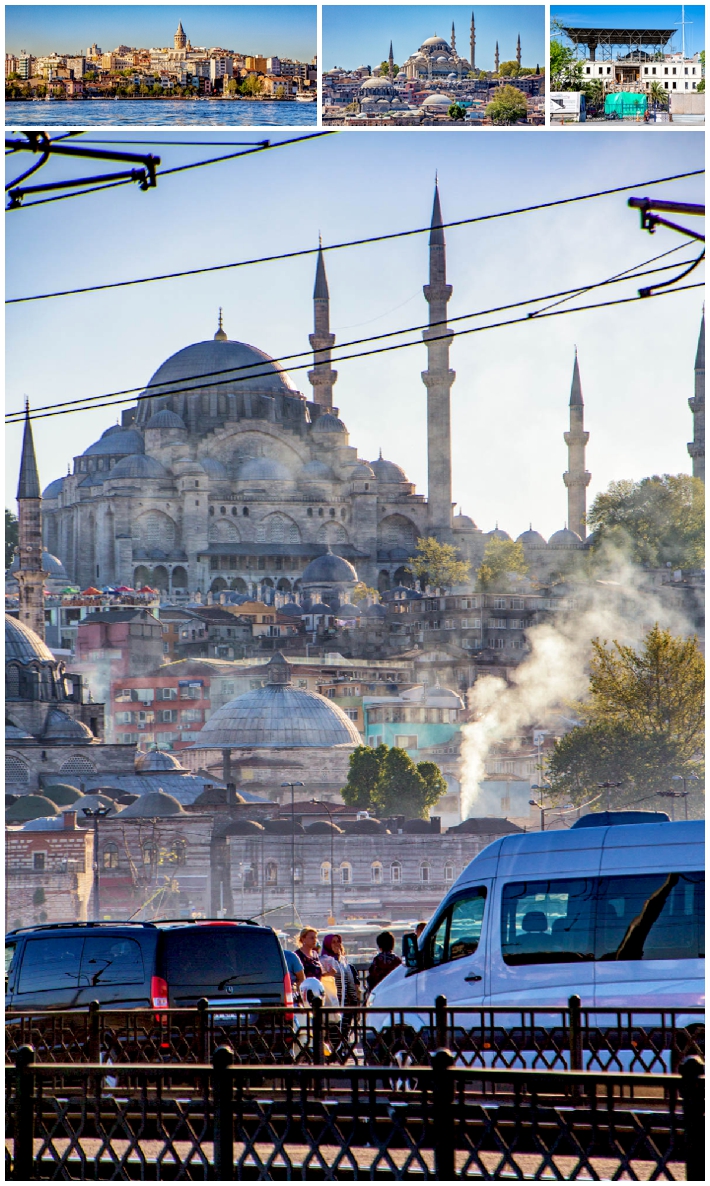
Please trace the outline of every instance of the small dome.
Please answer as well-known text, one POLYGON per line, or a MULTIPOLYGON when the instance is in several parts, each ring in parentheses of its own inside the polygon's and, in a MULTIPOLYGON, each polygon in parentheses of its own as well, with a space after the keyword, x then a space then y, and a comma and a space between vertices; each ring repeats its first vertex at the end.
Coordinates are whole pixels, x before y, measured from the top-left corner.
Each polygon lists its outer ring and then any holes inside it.
POLYGON ((330 413, 322 413, 316 420, 312 427, 311 431, 321 433, 321 432, 334 433, 347 433, 346 425, 336 416, 330 413))
POLYGON ((35 661, 55 663, 54 656, 41 638, 22 622, 6 614, 5 621, 5 662, 14 661, 24 665, 35 661))
POLYGON ((83 797, 79 789, 69 784, 61 783, 57 783, 44 788, 44 794, 49 799, 58 807, 66 807, 76 804, 79 799, 83 797))
POLYGON ((409 480, 402 468, 392 462, 385 460, 380 456, 377 460, 370 462, 370 466, 379 482, 408 482, 409 480))
POLYGON ((224 830, 224 835, 258 835, 263 834, 265 830, 264 825, 257 821, 246 819, 239 819, 229 823, 224 830))
POLYGON ((61 477, 49 483, 42 493, 42 497, 45 501, 57 498, 62 491, 65 478, 61 477))
MULTIPOLYGON (((10 721, 6 719, 5 728, 5 744, 35 743, 35 739, 30 733, 14 724, 10 721)), ((20 699, 19 695, 7 698, 20 699)))
POLYGON ((240 467, 237 474, 238 480, 262 480, 291 481, 291 473, 282 463, 272 458, 262 457, 260 458, 252 458, 244 462, 240 467))
POLYGON ((134 760, 134 769, 140 773, 151 773, 161 771, 175 771, 182 772, 184 768, 173 754, 158 749, 147 752, 137 751, 134 760))
POLYGON ((305 613, 312 616, 334 616, 334 612, 332 608, 320 601, 316 601, 308 606, 305 613))
POLYGON ((387 615, 387 610, 385 606, 381 604, 373 604, 365 607, 362 612, 362 615, 368 618, 375 618, 384 619, 387 615))
POLYGON ((464 703, 461 697, 454 690, 438 685, 426 687, 422 699, 424 704, 432 706, 449 707, 460 709, 464 709, 464 703))
POLYGON ((371 466, 363 460, 359 460, 349 468, 347 475, 348 480, 365 480, 374 478, 375 474, 371 466))
POLYGON ((454 516, 453 523, 454 530, 476 530, 476 523, 468 516, 462 513, 454 516))
POLYGON ((317 583, 357 583, 358 577, 355 568, 346 560, 332 552, 329 546, 326 552, 309 563, 303 571, 302 576, 302 582, 304 586, 317 583))
POLYGON ((224 464, 216 458, 212 457, 205 457, 200 459, 202 467, 205 473, 210 477, 218 479, 226 479, 230 476, 224 464))
POLYGON ((50 742, 54 744, 89 744, 95 740, 91 730, 82 722, 73 718, 59 709, 54 708, 48 713, 42 738, 43 742, 50 742))
POLYGON ((88 447, 82 456, 109 455, 128 455, 144 453, 144 443, 142 435, 134 429, 117 426, 113 426, 104 432, 99 440, 88 447))
POLYGON ((301 617, 305 611, 299 603, 291 601, 287 603, 278 609, 277 613, 286 614, 293 617, 301 617))
POLYGON ((581 537, 576 533, 566 527, 552 534, 548 542, 548 546, 556 548, 574 548, 582 545, 581 537))
POLYGON ((144 792, 135 802, 124 808, 121 814, 121 819, 138 818, 152 818, 165 817, 184 814, 184 810, 177 799, 161 790, 144 792))
POLYGON ((310 834, 322 835, 339 834, 343 834, 343 829, 336 824, 332 824, 328 821, 317 821, 306 826, 305 831, 310 834))
POLYGON ((83 813, 84 809, 94 811, 98 808, 109 807, 113 816, 122 809, 109 798, 99 793, 92 792, 79 797, 74 804, 69 805, 71 810, 76 808, 78 821, 83 824, 87 824, 87 818, 83 813))
MULTIPOLYGON (((61 560, 50 553, 45 549, 42 554, 42 568, 44 573, 51 577, 56 577, 64 580, 68 580, 68 576, 61 560)), ((16 553, 13 559, 10 570, 12 572, 16 572, 19 568, 19 555, 16 553)))
POLYGON ((166 407, 153 414, 146 424, 146 428, 151 429, 175 428, 185 430, 186 426, 182 418, 177 413, 166 407))
POLYGON ((444 108, 448 109, 452 102, 452 99, 444 95, 437 94, 433 94, 428 96, 422 103, 422 107, 431 108, 444 108))
POLYGON ((338 606, 335 613, 336 619, 341 620, 349 620, 359 618, 362 611, 356 606, 347 602, 345 602, 338 606))
POLYGON ((162 478, 167 476, 167 471, 157 459, 148 455, 134 455, 125 457, 115 465, 108 476, 112 478, 162 478))
POLYGON ((332 469, 325 462, 315 459, 308 462, 302 469, 301 474, 309 479, 314 479, 333 480, 334 476, 332 469))
POLYGON ((484 538, 488 540, 496 539, 504 541, 511 541, 510 535, 496 525, 495 529, 487 533, 485 533, 484 538))
POLYGON ((527 531, 523 532, 518 538, 516 542, 522 543, 524 547, 528 547, 533 548, 546 546, 546 542, 542 535, 530 527, 527 531))
POLYGON ((56 806, 49 798, 41 795, 31 794, 21 796, 6 812, 6 824, 19 824, 42 817, 52 817, 58 814, 56 806))

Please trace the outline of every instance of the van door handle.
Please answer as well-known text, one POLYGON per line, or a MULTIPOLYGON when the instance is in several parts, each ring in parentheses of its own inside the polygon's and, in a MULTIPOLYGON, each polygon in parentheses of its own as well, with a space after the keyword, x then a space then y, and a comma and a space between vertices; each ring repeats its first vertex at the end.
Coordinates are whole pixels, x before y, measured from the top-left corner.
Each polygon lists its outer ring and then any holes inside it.
POLYGON ((465 977, 465 982, 479 982, 482 980, 482 976, 477 974, 471 974, 465 977))

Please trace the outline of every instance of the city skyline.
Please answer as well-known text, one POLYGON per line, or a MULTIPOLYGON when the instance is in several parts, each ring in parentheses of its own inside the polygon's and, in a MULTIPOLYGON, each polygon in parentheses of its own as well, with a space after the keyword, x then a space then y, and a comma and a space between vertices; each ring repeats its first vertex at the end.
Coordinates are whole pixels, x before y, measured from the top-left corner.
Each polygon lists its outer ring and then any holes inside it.
MULTIPOLYGON (((163 180, 150 195, 125 189, 13 213, 7 241, 8 297, 287 252, 331 243, 428 225, 437 169, 445 222, 587 192, 608 187, 701 167, 703 146, 691 131, 661 138, 597 135, 590 144, 543 131, 537 136, 481 137, 466 155, 452 133, 417 137, 393 132, 388 137, 330 136, 163 180), (389 171, 397 186, 377 186, 374 202, 371 179, 389 171), (510 189, 512 175, 526 178, 524 198, 510 189), (225 203, 224 194, 239 186, 239 204, 225 203), (293 185, 310 200, 290 201, 293 185)), ((611 480, 690 470, 686 446, 693 433, 688 405, 702 304, 697 290, 677 296, 453 338, 452 346, 453 498, 485 531, 499 525, 515 536, 531 524, 546 537, 563 525, 568 509, 562 474, 566 467, 565 431, 575 346, 578 351, 588 430, 589 503, 611 480)), ((8 407, 19 409, 26 395, 35 404, 143 385, 166 358, 189 343, 213 337, 220 305, 229 338, 249 342, 275 357, 308 349, 315 258, 311 256, 156 284, 8 308, 8 407)), ((679 244, 670 231, 644 236, 624 194, 446 231, 451 316, 602 280, 679 244)), ((361 456, 375 459, 380 448, 426 494, 425 348, 419 346, 339 363, 335 402, 361 456)), ((427 243, 423 234, 326 254, 336 360, 340 343, 426 321, 427 243)), ((67 465, 121 415, 110 407, 34 423, 41 485, 65 473, 67 465)), ((14 509, 21 428, 8 429, 7 502, 14 509)), ((701 181, 691 178, 659 187, 664 198, 699 201, 701 181)), ((184 149, 158 148, 168 167, 195 157, 184 149)), ((305 370, 289 371, 296 387, 311 398, 305 370)), ((588 300, 613 299, 615 288, 588 300)), ((226 137, 200 135, 201 144, 226 137)))
POLYGON ((476 43, 476 68, 493 70, 496 41, 499 45, 501 62, 515 59, 517 36, 521 36, 523 64, 528 66, 545 65, 545 32, 544 5, 490 6, 385 5, 376 7, 323 5, 323 69, 328 70, 336 67, 355 68, 364 64, 374 67, 386 58, 390 40, 393 41, 394 59, 399 65, 414 53, 424 40, 434 35, 450 40, 452 20, 456 27, 456 49, 464 58, 469 58, 471 12, 475 13, 476 43))
POLYGON ((61 53, 84 53, 94 42, 107 52, 122 44, 138 48, 172 47, 174 34, 180 21, 193 46, 228 48, 249 53, 262 53, 308 61, 316 54, 316 7, 309 5, 204 5, 146 5, 91 5, 75 7, 66 5, 7 5, 5 11, 6 53, 26 51, 37 57, 55 51, 61 53))
MULTIPOLYGON (((671 42, 672 50, 678 53, 681 49, 681 5, 560 5, 552 4, 550 8, 550 22, 557 20, 563 25, 586 27, 598 27, 620 28, 624 27, 669 29, 676 26, 677 31, 671 42)), ((692 56, 704 48, 705 25, 703 6, 685 6, 686 29, 685 34, 686 55, 692 56)), ((563 41, 568 44, 570 40, 563 36, 563 41)), ((623 54, 623 46, 617 51, 623 54)))

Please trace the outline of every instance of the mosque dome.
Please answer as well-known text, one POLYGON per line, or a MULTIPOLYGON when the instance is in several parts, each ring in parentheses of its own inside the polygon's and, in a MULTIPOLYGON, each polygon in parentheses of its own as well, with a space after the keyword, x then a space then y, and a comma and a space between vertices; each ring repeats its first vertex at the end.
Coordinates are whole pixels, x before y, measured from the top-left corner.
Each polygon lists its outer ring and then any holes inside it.
POLYGON ((150 773, 167 771, 174 772, 182 772, 184 768, 173 754, 158 749, 145 752, 137 751, 134 761, 134 767, 137 773, 150 773))
POLYGON ((431 94, 426 97, 421 106, 422 108, 443 110, 445 107, 448 113, 449 105, 450 107, 453 99, 441 94, 431 94))
POLYGON ((23 824, 28 821, 42 817, 52 817, 58 814, 56 806, 50 799, 41 795, 30 794, 20 796, 17 801, 6 810, 6 824, 23 824))
POLYGON ((524 547, 534 548, 547 546, 544 537, 530 526, 530 528, 519 536, 516 542, 523 544, 524 547))
POLYGON ((56 662, 52 653, 41 638, 22 622, 6 614, 5 621, 5 664, 12 661, 22 664, 56 662))
POLYGON ((93 743, 95 739, 90 729, 82 722, 71 717, 60 709, 52 708, 47 715, 44 730, 42 734, 42 741, 55 745, 60 744, 76 745, 93 743))
POLYGON ((109 807, 114 814, 122 811, 124 809, 106 796, 96 792, 92 792, 81 796, 71 805, 69 809, 76 809, 78 821, 84 824, 88 823, 87 818, 83 813, 84 809, 94 811, 98 808, 109 807))
POLYGON ((82 456, 144 454, 144 443, 142 435, 134 429, 115 425, 105 431, 99 440, 88 447, 82 456))
MULTIPOLYGON (((61 579, 68 580, 68 576, 60 559, 49 552, 45 549, 42 554, 42 567, 43 571, 47 576, 61 579)), ((9 570, 14 573, 19 569, 20 559, 16 552, 9 570)))
POLYGON ((251 480, 255 479, 277 481, 292 481, 292 476, 288 469, 280 462, 272 458, 260 457, 258 458, 250 458, 241 465, 237 473, 238 480, 251 480))
POLYGON ((222 748, 323 748, 341 745, 356 746, 361 744, 360 734, 352 721, 331 701, 317 693, 293 687, 290 681, 291 668, 278 651, 267 666, 271 681, 265 686, 242 694, 213 713, 203 727, 193 749, 222 748))
POLYGON ((552 534, 548 542, 548 546, 555 548, 572 548, 581 546, 582 542, 581 537, 576 533, 566 527, 552 534))
POLYGON ((175 428, 185 430, 186 426, 182 418, 177 413, 166 407, 164 407, 152 415, 146 424, 146 428, 155 429, 160 429, 175 428))
POLYGON ((330 413, 323 413, 316 419, 311 431, 321 433, 347 433, 346 425, 336 416, 330 413))
POLYGON ((484 538, 488 540, 496 539, 504 541, 510 541, 511 539, 510 535, 496 525, 495 529, 487 533, 485 533, 484 538))
POLYGON ((408 482, 409 480, 402 468, 392 462, 385 460, 381 455, 378 459, 369 463, 378 481, 385 482, 408 482))
POLYGON ((367 93, 372 92, 380 94, 386 93, 392 95, 396 94, 394 88, 386 76, 367 77, 361 85, 360 91, 367 93))
POLYGON ((278 609, 279 613, 288 615, 294 617, 301 617, 305 613, 303 608, 298 602, 289 602, 278 609))
POLYGON ((65 478, 61 477, 49 483, 42 493, 42 499, 46 501, 57 498, 62 491, 65 478))
POLYGON ((201 464, 204 471, 208 476, 217 479, 227 479, 229 476, 227 469, 223 463, 216 458, 208 456, 200 459, 201 464))
POLYGON ((344 602, 338 606, 335 612, 335 616, 337 620, 348 620, 360 618, 362 611, 356 606, 347 602, 344 602))
POLYGON ((82 795, 79 789, 69 784, 59 782, 44 788, 44 794, 56 807, 67 807, 71 805, 75 805, 82 795))
POLYGON ((348 471, 347 476, 349 480, 365 480, 375 478, 375 473, 371 466, 363 460, 359 460, 351 466, 348 471))
POLYGON ((133 803, 123 809, 121 813, 121 819, 166 817, 185 814, 184 809, 176 798, 161 790, 143 792, 133 803))
POLYGON ((453 524, 454 530, 476 530, 476 524, 470 517, 462 513, 461 513, 453 517, 453 524))
POLYGON ((106 472, 102 473, 95 471, 86 476, 78 485, 83 488, 97 486, 102 486, 109 475, 106 472))
POLYGON ((304 587, 308 585, 326 583, 356 583, 358 579, 357 573, 353 565, 340 556, 332 552, 329 546, 326 552, 313 560, 307 565, 302 574, 302 583, 304 587))
POLYGON ((381 604, 376 603, 363 607, 362 616, 369 618, 375 618, 384 619, 387 615, 387 610, 385 606, 381 604))
POLYGON ((316 602, 309 604, 305 612, 309 615, 316 616, 334 616, 332 608, 321 601, 316 601, 316 602))
POLYGON ((443 49, 450 52, 450 48, 444 39, 434 35, 433 37, 426 39, 422 44, 420 48, 420 53, 426 47, 431 50, 438 49, 443 49))
POLYGON ((124 457, 115 465, 108 476, 112 479, 139 478, 162 478, 167 476, 167 471, 157 459, 148 455, 143 454, 124 457))
POLYGON ((309 462, 302 468, 301 475, 309 479, 315 479, 332 480, 334 476, 332 469, 324 462, 316 459, 309 462))

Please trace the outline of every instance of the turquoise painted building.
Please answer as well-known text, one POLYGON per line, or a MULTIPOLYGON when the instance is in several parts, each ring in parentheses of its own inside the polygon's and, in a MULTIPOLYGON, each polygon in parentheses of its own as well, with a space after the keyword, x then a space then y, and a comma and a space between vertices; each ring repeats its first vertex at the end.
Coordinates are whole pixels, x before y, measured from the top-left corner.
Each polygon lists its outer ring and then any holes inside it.
POLYGON ((414 761, 428 760, 431 755, 422 752, 454 740, 461 728, 464 714, 464 701, 455 691, 436 685, 421 685, 410 688, 397 695, 378 697, 363 697, 363 708, 365 744, 374 748, 380 744, 405 749, 414 761))

